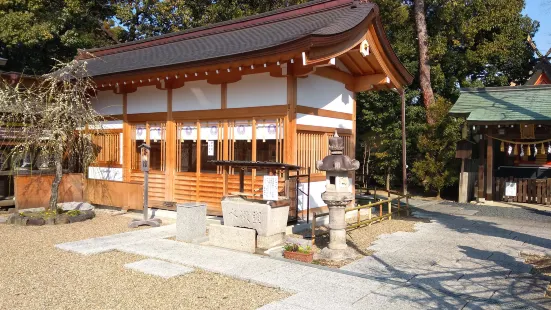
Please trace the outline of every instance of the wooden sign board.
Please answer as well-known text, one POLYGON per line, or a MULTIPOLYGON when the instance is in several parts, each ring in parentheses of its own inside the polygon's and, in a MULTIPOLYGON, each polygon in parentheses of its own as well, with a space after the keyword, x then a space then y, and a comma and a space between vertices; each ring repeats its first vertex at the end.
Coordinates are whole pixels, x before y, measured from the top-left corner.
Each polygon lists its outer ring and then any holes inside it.
POLYGON ((464 159, 468 159, 471 158, 472 154, 472 142, 471 142, 467 140, 461 140, 457 142, 456 151, 456 158, 464 159))

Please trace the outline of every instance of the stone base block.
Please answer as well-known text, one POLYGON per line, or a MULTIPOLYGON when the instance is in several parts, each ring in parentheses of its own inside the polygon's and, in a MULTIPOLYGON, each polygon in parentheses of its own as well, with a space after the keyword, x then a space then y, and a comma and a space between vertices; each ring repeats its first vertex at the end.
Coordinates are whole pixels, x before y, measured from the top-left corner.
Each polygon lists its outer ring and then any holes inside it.
POLYGON ((209 241, 210 245, 251 253, 254 253, 256 249, 256 231, 253 229, 242 228, 229 226, 215 225, 209 225, 209 241))
POLYGON ((184 204, 177 204, 176 241, 192 242, 196 239, 201 238, 206 236, 206 213, 207 209, 206 204, 196 203, 188 203, 184 204))
POLYGON ((224 225, 238 227, 245 227, 255 229, 259 236, 269 236, 286 231, 286 227, 289 213, 289 206, 272 207, 265 201, 252 201, 244 199, 240 197, 225 197, 221 202, 223 214, 224 225))
POLYGON ((348 248, 341 250, 330 249, 326 247, 314 258, 317 259, 323 259, 335 261, 340 261, 348 259, 354 259, 357 255, 352 249, 348 248))
POLYGON ((281 245, 284 243, 285 233, 280 233, 269 236, 264 236, 258 235, 257 238, 257 247, 263 249, 267 249, 281 245))

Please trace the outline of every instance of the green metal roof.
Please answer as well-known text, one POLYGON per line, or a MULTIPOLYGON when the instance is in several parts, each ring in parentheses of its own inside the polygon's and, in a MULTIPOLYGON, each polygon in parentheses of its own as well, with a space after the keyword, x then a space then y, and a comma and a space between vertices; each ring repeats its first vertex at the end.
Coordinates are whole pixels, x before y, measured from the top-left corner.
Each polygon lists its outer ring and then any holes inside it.
POLYGON ((450 111, 450 115, 463 116, 467 116, 467 122, 488 122, 497 123, 551 121, 551 85, 539 85, 537 86, 525 86, 503 87, 472 89, 462 89, 459 98, 450 111))

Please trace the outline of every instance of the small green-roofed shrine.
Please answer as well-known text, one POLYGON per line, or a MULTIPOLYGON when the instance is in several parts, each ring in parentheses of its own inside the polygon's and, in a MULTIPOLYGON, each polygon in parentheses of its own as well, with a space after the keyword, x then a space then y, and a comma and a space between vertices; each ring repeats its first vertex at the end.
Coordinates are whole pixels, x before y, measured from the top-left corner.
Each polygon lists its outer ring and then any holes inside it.
POLYGON ((463 140, 458 143, 456 157, 462 160, 459 189, 459 202, 467 202, 474 199, 480 202, 486 200, 519 203, 530 203, 551 205, 551 91, 550 78, 545 70, 537 70, 549 66, 548 59, 541 59, 527 85, 521 86, 478 88, 480 89, 462 89, 459 98, 449 113, 454 116, 463 118, 467 121, 463 131, 463 140))
POLYGON ((524 86, 502 87, 475 89, 463 89, 459 98, 449 113, 458 116, 462 116, 466 117, 468 123, 474 124, 477 123, 508 123, 512 124, 520 122, 551 122, 551 85, 538 85, 534 86, 524 86))

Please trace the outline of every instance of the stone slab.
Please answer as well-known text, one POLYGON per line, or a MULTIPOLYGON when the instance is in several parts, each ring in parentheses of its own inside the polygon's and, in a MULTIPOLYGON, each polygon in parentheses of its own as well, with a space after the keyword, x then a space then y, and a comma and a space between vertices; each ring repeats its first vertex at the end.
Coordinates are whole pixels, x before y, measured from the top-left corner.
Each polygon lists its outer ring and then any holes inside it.
POLYGON ((253 229, 243 228, 221 225, 209 225, 209 244, 215 246, 240 251, 251 253, 254 253, 256 249, 256 231, 253 229))
POLYGON ((266 203, 261 203, 253 201, 248 201, 239 197, 227 197, 221 202, 224 221, 224 225, 238 227, 245 227, 255 229, 260 236, 270 236, 279 233, 285 232, 289 213, 289 206, 276 207, 272 207, 266 203))
POLYGON ((268 249, 281 245, 283 245, 285 237, 285 233, 280 233, 270 236, 264 236, 258 235, 257 238, 257 247, 263 249, 268 249))
POLYGON ((206 204, 196 203, 188 203, 184 204, 177 204, 176 240, 187 242, 191 242, 196 239, 206 236, 206 213, 207 209, 206 204))
POLYGON ((89 239, 65 243, 54 246, 59 249, 85 255, 97 254, 114 250, 120 246, 134 243, 146 240, 169 238, 175 236, 176 232, 176 224, 157 227, 159 228, 152 228, 112 235, 108 236, 89 239))
POLYGON ((147 259, 124 265, 125 268, 145 273, 146 274, 157 276, 167 279, 182 275, 193 272, 194 269, 160 260, 154 259, 147 259))

